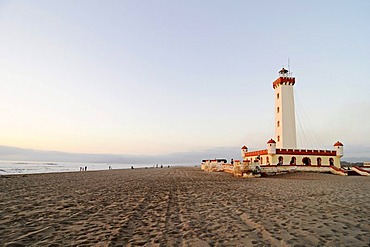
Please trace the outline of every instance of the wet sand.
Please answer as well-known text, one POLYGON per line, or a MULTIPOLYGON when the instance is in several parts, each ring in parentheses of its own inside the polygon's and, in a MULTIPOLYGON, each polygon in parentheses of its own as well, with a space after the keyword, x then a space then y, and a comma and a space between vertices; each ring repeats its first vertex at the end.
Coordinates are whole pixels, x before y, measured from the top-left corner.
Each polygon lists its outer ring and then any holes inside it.
POLYGON ((155 168, 150 169, 118 170, 32 175, 0 176, 0 246, 193 246, 370 246, 370 178, 357 176, 346 177, 327 174, 305 173, 297 173, 265 178, 244 179, 232 177, 230 174, 201 172, 199 168, 155 168))

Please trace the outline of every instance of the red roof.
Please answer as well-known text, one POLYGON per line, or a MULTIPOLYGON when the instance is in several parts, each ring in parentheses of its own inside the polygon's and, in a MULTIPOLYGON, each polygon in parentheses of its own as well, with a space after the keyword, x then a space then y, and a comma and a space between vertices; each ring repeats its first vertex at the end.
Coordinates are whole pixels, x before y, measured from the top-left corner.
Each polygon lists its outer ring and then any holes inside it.
POLYGON ((266 143, 268 144, 273 143, 277 143, 272 139, 271 139, 266 143))
POLYGON ((287 84, 290 85, 294 85, 295 83, 295 78, 293 77, 280 77, 276 79, 273 83, 273 87, 274 89, 279 85, 287 84))
POLYGON ((240 149, 248 149, 245 145, 240 149))
POLYGON ((333 145, 336 146, 342 146, 344 145, 340 142, 338 141, 333 145))

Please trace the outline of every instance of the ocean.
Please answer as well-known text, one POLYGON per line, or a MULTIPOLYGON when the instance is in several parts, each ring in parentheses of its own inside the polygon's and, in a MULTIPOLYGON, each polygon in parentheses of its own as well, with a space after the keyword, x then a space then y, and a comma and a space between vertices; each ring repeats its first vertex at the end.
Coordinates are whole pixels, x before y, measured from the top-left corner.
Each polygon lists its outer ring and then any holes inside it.
MULTIPOLYGON (((146 164, 131 164, 109 163, 92 163, 54 162, 44 162, 22 161, 0 161, 0 175, 21 174, 33 174, 42 173, 65 172, 71 172, 80 171, 80 168, 85 168, 86 166, 88 171, 95 170, 93 171, 102 170, 108 170, 110 166, 112 169, 130 169, 131 167, 138 168, 153 167, 157 164, 152 165, 146 164)), ((159 168, 162 164, 158 164, 159 168)), ((162 166, 167 166, 166 164, 162 166)))

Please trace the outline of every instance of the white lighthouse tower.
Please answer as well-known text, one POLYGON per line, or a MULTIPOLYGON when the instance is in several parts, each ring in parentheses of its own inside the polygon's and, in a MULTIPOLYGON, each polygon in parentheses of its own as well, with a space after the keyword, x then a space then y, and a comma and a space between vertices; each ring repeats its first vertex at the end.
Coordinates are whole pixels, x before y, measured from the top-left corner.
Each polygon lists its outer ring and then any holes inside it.
POLYGON ((283 67, 279 72, 279 78, 273 82, 273 86, 275 93, 275 122, 276 148, 297 149, 296 138, 295 111, 293 87, 295 83, 295 78, 291 76, 290 72, 283 67))

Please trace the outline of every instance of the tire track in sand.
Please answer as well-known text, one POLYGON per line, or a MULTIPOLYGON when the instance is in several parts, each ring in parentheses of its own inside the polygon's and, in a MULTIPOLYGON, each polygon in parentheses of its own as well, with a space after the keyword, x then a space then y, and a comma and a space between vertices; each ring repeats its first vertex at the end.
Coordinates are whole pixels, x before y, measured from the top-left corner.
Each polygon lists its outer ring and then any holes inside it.
POLYGON ((143 212, 144 207, 147 206, 148 202, 147 197, 148 199, 148 194, 146 194, 145 197, 141 198, 138 202, 137 207, 133 208, 131 214, 120 223, 120 227, 117 233, 113 234, 112 235, 109 242, 109 246, 126 246, 129 242, 129 241, 132 237, 137 225, 141 220, 141 219, 143 212))
POLYGON ((282 240, 278 240, 271 235, 265 228, 265 227, 253 221, 248 217, 246 213, 241 213, 241 215, 239 216, 243 222, 252 228, 254 228, 257 234, 258 235, 259 235, 267 242, 271 244, 271 246, 279 246, 288 247, 288 245, 282 240))
MULTIPOLYGON (((178 185, 175 178, 179 174, 172 174, 168 173, 168 179, 170 180, 171 188, 169 192, 165 216, 165 231, 161 240, 161 246, 178 246, 181 242, 179 225, 180 227, 181 223, 179 213, 180 209, 179 208, 179 202, 178 195, 179 191, 178 185)), ((172 173, 174 173, 172 169, 172 173)))
MULTIPOLYGON (((123 218, 119 219, 118 226, 118 230, 112 233, 110 237, 108 242, 108 246, 127 246, 133 239, 135 231, 140 224, 144 214, 146 208, 148 207, 150 196, 151 191, 149 190, 140 198, 139 196, 135 196, 128 198, 129 202, 133 200, 137 200, 136 206, 130 208, 130 212, 123 218)), ((134 186, 129 189, 134 190, 136 195, 142 195, 143 193, 139 187, 140 186, 134 186)), ((138 180, 134 179, 130 179, 130 184, 134 184, 138 180)), ((148 177, 146 176, 142 178, 143 180, 148 179, 148 177)), ((126 210, 127 205, 124 206, 126 210)))

